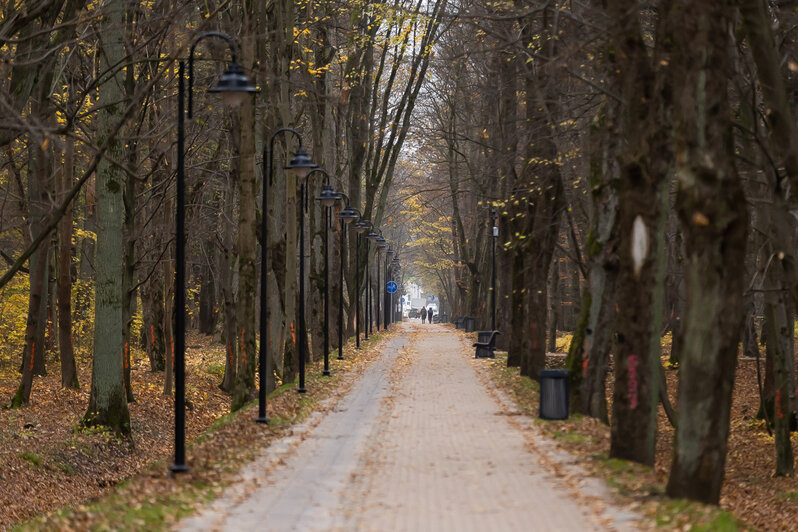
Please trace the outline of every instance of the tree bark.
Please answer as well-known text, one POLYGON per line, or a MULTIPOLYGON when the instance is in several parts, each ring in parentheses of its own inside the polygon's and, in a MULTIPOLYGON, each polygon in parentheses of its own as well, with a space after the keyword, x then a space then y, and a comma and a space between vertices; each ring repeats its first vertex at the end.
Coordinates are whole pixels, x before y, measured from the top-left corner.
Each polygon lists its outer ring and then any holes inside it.
POLYGON ((679 422, 675 436, 674 460, 667 487, 667 495, 717 504, 724 473, 731 402, 742 313, 745 245, 748 218, 744 195, 736 168, 728 99, 729 45, 731 6, 726 2, 699 3, 674 1, 673 13, 683 14, 675 31, 675 42, 690 42, 691 46, 675 47, 673 61, 675 78, 682 80, 680 93, 675 95, 677 173, 679 180, 677 207, 685 238, 685 273, 687 298, 679 389, 679 422))
POLYGON ((236 262, 234 245, 232 220, 234 219, 235 195, 233 176, 228 175, 228 179, 221 197, 222 213, 218 220, 222 234, 221 239, 221 247, 218 253, 219 273, 219 281, 221 288, 223 311, 223 333, 222 338, 225 345, 225 369, 223 379, 219 386, 225 392, 232 393, 237 369, 236 314, 235 309, 236 289, 236 262))
POLYGON ((612 39, 614 49, 611 66, 625 104, 619 116, 618 127, 626 144, 619 151, 620 177, 619 181, 618 244, 619 266, 617 284, 618 309, 616 326, 617 338, 615 345, 615 382, 611 431, 611 456, 653 466, 655 453, 659 375, 659 327, 662 305, 664 207, 662 198, 667 188, 669 138, 667 132, 669 99, 665 72, 668 34, 664 16, 660 19, 657 30, 658 39, 654 57, 650 56, 642 34, 637 3, 629 1, 610 3, 608 14, 618 21, 612 39))
MULTIPOLYGON (((64 388, 79 388, 78 378, 72 340, 72 319, 71 294, 72 280, 71 276, 73 211, 70 205, 59 223, 58 232, 58 263, 57 274, 58 326, 61 375, 61 383, 64 388)), ((57 174, 58 196, 63 196, 71 187, 74 176, 74 139, 69 136, 65 138, 64 153, 64 163, 62 171, 57 174)))
MULTIPOLYGON (((257 218, 255 201, 258 196, 255 175, 255 135, 256 127, 254 102, 252 98, 247 98, 240 107, 238 121, 239 128, 238 159, 239 211, 237 248, 238 258, 238 294, 236 324, 237 340, 239 344, 238 362, 232 400, 231 410, 235 411, 241 408, 254 397, 256 392, 255 375, 258 361, 255 334, 257 325, 256 320, 255 296, 258 292, 255 255, 257 218)), ((245 18, 241 54, 242 67, 248 72, 252 72, 255 65, 255 38, 258 21, 245 18)))
POLYGON ((794 476, 794 459, 790 437, 792 421, 795 415, 792 404, 795 388, 793 336, 794 325, 791 301, 783 284, 781 262, 775 259, 766 273, 768 280, 765 307, 765 327, 767 327, 767 356, 772 361, 774 386, 773 413, 776 454, 776 476, 794 476))
POLYGON ((549 281, 548 322, 547 345, 546 350, 549 352, 556 352, 556 343, 558 326, 562 323, 561 317, 562 301, 560 276, 561 274, 560 270, 561 266, 556 253, 553 258, 549 281))
MULTIPOLYGON (((95 262, 96 272, 95 295, 95 351, 92 369, 92 381, 89 405, 82 423, 87 426, 104 425, 116 433, 130 434, 130 419, 123 376, 123 347, 122 276, 120 270, 123 260, 122 220, 124 212, 123 197, 125 174, 115 161, 126 160, 124 140, 114 138, 98 168, 97 177, 97 200, 98 226, 95 262)), ((101 65, 112 73, 100 89, 98 122, 99 126, 98 136, 102 141, 108 136, 108 129, 123 111, 124 93, 122 89, 125 56, 124 27, 125 4, 107 0, 102 5, 104 16, 100 37, 102 48, 101 65)))

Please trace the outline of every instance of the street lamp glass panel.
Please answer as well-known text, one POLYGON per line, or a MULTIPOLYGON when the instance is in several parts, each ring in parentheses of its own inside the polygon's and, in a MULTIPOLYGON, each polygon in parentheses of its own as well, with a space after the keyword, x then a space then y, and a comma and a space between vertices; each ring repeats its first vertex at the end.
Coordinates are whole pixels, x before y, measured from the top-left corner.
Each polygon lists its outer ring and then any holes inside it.
POLYGON ((334 190, 330 185, 325 185, 322 190, 320 196, 316 199, 320 201, 323 206, 327 207, 331 207, 335 205, 341 198, 334 190))
POLYGON ((365 237, 368 239, 372 241, 374 241, 378 239, 380 235, 374 231, 373 230, 365 237))
POLYGON ((389 248, 386 253, 388 254, 386 255, 393 255, 395 253, 393 249, 390 246, 389 248))
POLYGON ((219 93, 225 104, 234 107, 240 106, 245 100, 248 94, 258 92, 258 89, 252 85, 249 79, 243 72, 240 66, 236 63, 231 63, 226 71, 221 76, 216 86, 209 90, 210 93, 219 93))
POLYGON ((302 147, 300 145, 290 162, 285 168, 293 173, 297 177, 301 179, 306 178, 310 171, 318 167, 310 158, 302 147))
POLYGON ((359 216, 355 210, 348 205, 340 212, 338 218, 342 220, 346 223, 351 223, 359 218, 359 216))
POLYGON ((355 229, 357 233, 362 234, 369 230, 370 224, 371 223, 367 220, 362 219, 355 224, 355 229))

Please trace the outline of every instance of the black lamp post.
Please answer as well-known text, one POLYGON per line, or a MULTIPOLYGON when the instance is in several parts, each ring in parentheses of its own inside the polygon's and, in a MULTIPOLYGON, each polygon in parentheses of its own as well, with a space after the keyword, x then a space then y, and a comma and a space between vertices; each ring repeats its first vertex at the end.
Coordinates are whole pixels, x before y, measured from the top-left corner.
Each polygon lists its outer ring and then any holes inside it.
MULTIPOLYGON (((394 256, 396 257, 391 261, 395 263, 395 267, 396 279, 399 280, 399 273, 401 270, 401 265, 398 256, 394 256)), ((401 313, 398 313, 398 317, 400 322, 402 321, 401 317, 402 319, 401 313)), ((394 304, 393 295, 392 297, 392 304, 394 304)), ((394 312, 398 311, 396 310, 398 309, 394 308, 394 312)))
MULTIPOLYGON (((268 269, 267 255, 268 243, 268 215, 267 208, 268 188, 273 182, 273 164, 274 142, 279 134, 290 133, 297 139, 298 145, 296 152, 289 163, 285 168, 293 172, 296 177, 300 179, 304 178, 315 166, 303 148, 301 135, 293 128, 283 127, 274 132, 264 149, 262 161, 263 167, 261 235, 261 269, 260 273, 259 346, 259 407, 258 416, 255 421, 261 423, 268 423, 269 419, 266 415, 266 400, 267 376, 271 369, 271 359, 267 357, 268 341, 267 307, 268 289, 267 275, 268 269)), ((300 360, 300 366, 304 363, 300 360)))
MULTIPOLYGON (((175 324, 174 368, 175 388, 175 426, 174 435, 175 439, 174 462, 170 469, 174 473, 186 472, 190 468, 186 465, 185 448, 185 124, 185 67, 184 60, 179 60, 178 101, 176 204, 176 256, 174 284, 175 324)), ((227 42, 231 53, 231 62, 215 87, 208 92, 220 93, 225 103, 235 106, 240 105, 247 95, 258 91, 244 74, 237 62, 236 50, 231 37, 220 32, 206 32, 196 36, 191 44, 189 56, 188 89, 188 117, 192 118, 193 104, 193 64, 195 48, 200 41, 209 37, 221 38, 227 42)))
MULTIPOLYGON (((495 207, 491 207, 490 213, 492 225, 492 267, 491 290, 491 303, 492 313, 491 330, 496 331, 496 243, 498 236, 497 215, 495 207)), ((491 335, 491 354, 495 336, 491 335)))
MULTIPOLYGON (((386 283, 390 280, 392 280, 392 276, 389 280, 390 271, 390 267, 389 262, 394 254, 394 250, 389 246, 386 252, 385 263, 383 267, 386 283)), ((384 297, 384 301, 386 309, 384 319, 384 328, 387 329, 390 323, 390 317, 391 311, 389 302, 391 298, 386 287, 386 291, 384 297)))
MULTIPOLYGON (((392 267, 391 276, 393 280, 393 275, 394 271, 400 269, 400 262, 398 256, 395 256, 391 262, 392 267)), ((391 316, 390 323, 392 324, 394 320, 395 314, 395 310, 393 302, 393 293, 390 294, 391 312, 391 316)))
POLYGON ((387 242, 385 238, 380 235, 376 241, 377 245, 377 258, 376 262, 377 268, 377 286, 376 313, 376 327, 379 333, 381 322, 380 307, 382 306, 381 300, 383 300, 384 288, 380 282, 381 258, 380 256, 383 249, 387 248, 387 242))
POLYGON ((367 231, 368 231, 371 224, 370 221, 361 218, 355 223, 354 228, 357 234, 356 241, 356 289, 355 293, 356 313, 355 319, 356 327, 356 349, 360 349, 360 285, 359 262, 359 254, 361 235, 367 231))
MULTIPOLYGON (((340 241, 339 250, 340 260, 339 283, 338 329, 338 359, 343 360, 343 302, 344 256, 343 252, 346 226, 354 221, 359 219, 359 215, 355 210, 351 208, 347 196, 347 206, 340 212, 338 216, 340 223, 340 241)), ((345 197, 345 194, 340 194, 345 197)))
POLYGON ((368 335, 372 333, 373 316, 372 313, 372 296, 373 292, 370 279, 370 241, 376 241, 380 236, 372 225, 372 229, 366 236, 366 302, 367 310, 366 314, 367 320, 367 330, 366 339, 368 339, 368 335))
MULTIPOLYGON (((329 238, 330 210, 341 198, 339 194, 330 186, 330 176, 324 169, 318 168, 311 171, 306 177, 305 187, 308 187, 307 181, 311 175, 317 172, 322 173, 325 177, 325 183, 322 189, 320 196, 316 198, 322 205, 324 212, 323 220, 324 226, 324 333, 324 363, 323 376, 330 376, 329 359, 329 238)), ((300 255, 300 260, 304 261, 304 250, 300 255)))

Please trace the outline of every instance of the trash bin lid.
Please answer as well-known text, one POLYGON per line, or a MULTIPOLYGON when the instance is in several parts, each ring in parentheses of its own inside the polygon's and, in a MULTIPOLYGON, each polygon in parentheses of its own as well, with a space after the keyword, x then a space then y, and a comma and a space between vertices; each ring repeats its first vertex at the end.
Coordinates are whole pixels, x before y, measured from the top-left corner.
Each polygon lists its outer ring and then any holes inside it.
POLYGON ((568 370, 560 369, 549 369, 547 370, 541 370, 539 376, 541 379, 546 378, 567 378, 569 374, 568 370))

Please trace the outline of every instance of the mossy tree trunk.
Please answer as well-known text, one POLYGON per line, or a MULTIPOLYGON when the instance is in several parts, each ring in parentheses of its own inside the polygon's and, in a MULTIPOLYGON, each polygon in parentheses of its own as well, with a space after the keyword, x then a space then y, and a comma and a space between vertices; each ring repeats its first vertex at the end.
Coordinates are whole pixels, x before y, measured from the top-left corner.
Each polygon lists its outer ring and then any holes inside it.
MULTIPOLYGON (((125 184, 125 172, 117 162, 126 160, 124 140, 114 139, 109 146, 106 156, 97 168, 97 242, 95 258, 96 277, 95 290, 95 327, 91 390, 88 408, 83 420, 84 426, 104 425, 116 433, 130 434, 130 419, 123 375, 123 314, 122 275, 123 253, 122 222, 124 215, 123 197, 125 184)), ((104 16, 100 35, 101 45, 101 64, 109 73, 100 89, 98 121, 99 126, 98 137, 101 143, 109 134, 109 128, 118 121, 124 110, 123 69, 125 63, 124 22, 126 4, 107 0, 102 6, 104 16)))
POLYGON ((654 465, 660 362, 659 335, 663 298, 665 194, 669 172, 669 97, 666 71, 669 33, 663 16, 658 20, 656 48, 652 58, 644 39, 637 4, 631 1, 620 1, 608 6, 608 14, 618 21, 612 36, 613 52, 610 63, 624 103, 618 116, 617 125, 625 142, 619 149, 618 212, 618 244, 617 311, 615 353, 615 377, 610 456, 654 465))
POLYGON ((679 181, 677 207, 685 241, 685 277, 687 298, 679 389, 679 421, 675 436, 674 459, 667 487, 669 497, 686 498, 717 504, 724 474, 731 405, 742 313, 746 235, 748 223, 746 203, 736 166, 728 94, 728 73, 731 69, 729 51, 733 8, 728 2, 674 2, 671 15, 681 23, 674 30, 675 41, 692 44, 674 48, 672 63, 676 79, 682 80, 680 92, 674 94, 677 174, 679 181))

